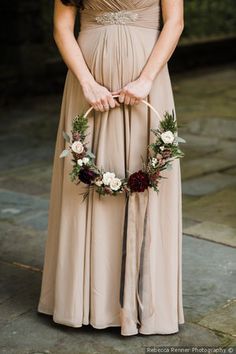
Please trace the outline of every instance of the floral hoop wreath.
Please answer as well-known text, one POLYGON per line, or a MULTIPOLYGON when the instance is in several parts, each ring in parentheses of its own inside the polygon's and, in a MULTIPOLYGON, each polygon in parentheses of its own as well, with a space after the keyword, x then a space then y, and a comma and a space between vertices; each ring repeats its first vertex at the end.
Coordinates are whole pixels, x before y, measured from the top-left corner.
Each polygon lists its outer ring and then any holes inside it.
MULTIPOLYGON (((185 143, 186 141, 178 136, 177 131, 177 123, 174 117, 174 110, 171 114, 166 111, 162 120, 160 115, 152 105, 143 99, 141 102, 150 108, 160 120, 158 129, 151 129, 155 136, 155 141, 147 146, 148 154, 147 163, 142 158, 142 168, 125 178, 120 178, 116 176, 114 172, 106 171, 95 165, 95 156, 87 147, 85 142, 86 134, 88 127, 88 115, 93 110, 93 106, 89 108, 86 113, 77 116, 72 120, 71 138, 67 133, 63 131, 63 137, 69 144, 69 149, 63 150, 59 157, 62 158, 67 156, 71 151, 72 155, 72 163, 73 167, 70 173, 71 181, 77 184, 81 182, 85 183, 89 188, 83 195, 83 201, 88 195, 89 189, 94 188, 99 195, 116 195, 124 192, 128 195, 134 192, 142 192, 149 187, 154 189, 157 193, 159 190, 159 181, 164 177, 160 175, 161 171, 171 168, 171 162, 176 159, 184 157, 184 153, 179 149, 179 143, 185 143)), ((114 98, 119 96, 113 95, 114 98)))

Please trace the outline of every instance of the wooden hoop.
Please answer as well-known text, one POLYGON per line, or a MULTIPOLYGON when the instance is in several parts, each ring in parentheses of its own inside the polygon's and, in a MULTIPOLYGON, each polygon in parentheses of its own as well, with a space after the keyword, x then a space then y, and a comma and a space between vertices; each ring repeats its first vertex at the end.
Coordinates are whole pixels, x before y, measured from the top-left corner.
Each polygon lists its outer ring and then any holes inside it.
MULTIPOLYGON (((162 119, 159 113, 158 112, 151 104, 144 100, 141 100, 141 103, 143 103, 151 109, 156 115, 160 120, 162 119)), ((95 107, 90 107, 86 112, 84 115, 84 116, 86 119, 89 114, 94 108, 95 107)), ((112 95, 113 98, 119 97, 119 95, 112 95)))

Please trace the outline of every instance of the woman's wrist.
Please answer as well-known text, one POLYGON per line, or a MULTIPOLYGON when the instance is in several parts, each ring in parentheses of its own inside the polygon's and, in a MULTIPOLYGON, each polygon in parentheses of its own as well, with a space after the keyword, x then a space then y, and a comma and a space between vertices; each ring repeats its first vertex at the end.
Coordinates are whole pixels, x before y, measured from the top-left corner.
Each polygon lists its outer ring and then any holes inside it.
POLYGON ((151 75, 147 74, 149 73, 143 72, 142 72, 139 77, 139 80, 144 82, 152 84, 155 78, 155 76, 151 75))
POLYGON ((144 71, 140 74, 139 79, 145 82, 148 82, 152 84, 155 78, 155 77, 152 73, 152 75, 144 71))
POLYGON ((91 75, 87 75, 89 76, 84 77, 80 79, 79 78, 80 83, 83 88, 86 87, 87 87, 94 83, 95 81, 94 77, 91 75))

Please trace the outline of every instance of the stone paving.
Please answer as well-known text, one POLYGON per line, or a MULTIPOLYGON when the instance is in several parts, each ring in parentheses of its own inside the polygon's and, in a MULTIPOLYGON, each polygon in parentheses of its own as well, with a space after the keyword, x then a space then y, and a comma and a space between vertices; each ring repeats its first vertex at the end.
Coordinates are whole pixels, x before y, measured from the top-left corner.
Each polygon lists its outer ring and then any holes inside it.
POLYGON ((172 346, 182 347, 187 346, 236 347, 236 259, 235 255, 236 239, 236 136, 235 102, 233 99, 236 89, 235 67, 225 67, 197 71, 172 78, 179 125, 179 135, 187 139, 187 144, 182 146, 185 152, 185 158, 181 160, 183 200, 183 284, 185 323, 177 334, 124 337, 120 337, 120 327, 97 330, 88 325, 76 329, 54 323, 51 316, 36 313, 40 288, 47 224, 48 202, 55 140, 60 106, 61 96, 37 97, 28 97, 1 110, 1 134, 0 138, 1 154, 0 189, 0 242, 1 246, 0 267, 0 347, 1 353, 70 353, 77 354, 108 353, 145 353, 145 347, 172 346))

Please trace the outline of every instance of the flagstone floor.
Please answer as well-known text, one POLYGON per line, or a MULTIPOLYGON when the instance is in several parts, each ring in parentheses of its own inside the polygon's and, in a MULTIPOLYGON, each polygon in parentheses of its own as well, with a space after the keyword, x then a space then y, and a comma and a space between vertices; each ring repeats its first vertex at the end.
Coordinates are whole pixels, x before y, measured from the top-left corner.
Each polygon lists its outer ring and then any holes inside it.
POLYGON ((145 347, 172 346, 189 346, 236 347, 236 259, 235 254, 236 236, 236 104, 234 99, 236 91, 235 65, 201 70, 172 77, 180 135, 188 142, 182 145, 186 157, 181 161, 183 202, 183 281, 185 324, 180 326, 179 333, 172 335, 161 335, 125 337, 120 337, 120 328, 110 328, 103 330, 96 330, 89 326, 76 329, 54 323, 50 316, 37 314, 36 309, 39 295, 46 235, 48 203, 56 130, 58 123, 61 95, 51 96, 27 97, 17 102, 11 102, 1 110, 0 144, 1 150, 0 193, 0 243, 1 247, 0 264, 0 353, 81 353, 85 354, 145 353, 145 347))

